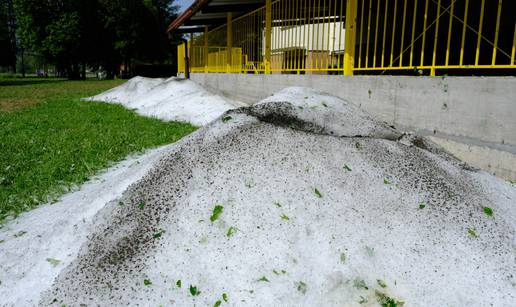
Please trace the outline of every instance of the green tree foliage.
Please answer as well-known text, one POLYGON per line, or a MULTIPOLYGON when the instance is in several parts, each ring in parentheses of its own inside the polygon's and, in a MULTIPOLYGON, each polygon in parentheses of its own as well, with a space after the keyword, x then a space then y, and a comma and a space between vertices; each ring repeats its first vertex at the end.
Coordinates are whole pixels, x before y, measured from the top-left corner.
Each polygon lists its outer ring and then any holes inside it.
POLYGON ((14 0, 18 23, 18 35, 23 46, 42 54, 50 62, 55 64, 61 71, 65 71, 70 78, 77 78, 84 73, 85 66, 97 67, 101 66, 112 75, 116 71, 119 64, 126 64, 127 68, 132 62, 144 62, 149 63, 162 62, 170 58, 171 47, 166 32, 167 25, 175 16, 177 7, 173 5, 174 0, 90 0, 86 1, 68 0, 14 0))
POLYGON ((11 67, 15 68, 16 62, 16 44, 14 32, 15 31, 14 16, 14 10, 12 0, 0 0, 0 66, 11 67))

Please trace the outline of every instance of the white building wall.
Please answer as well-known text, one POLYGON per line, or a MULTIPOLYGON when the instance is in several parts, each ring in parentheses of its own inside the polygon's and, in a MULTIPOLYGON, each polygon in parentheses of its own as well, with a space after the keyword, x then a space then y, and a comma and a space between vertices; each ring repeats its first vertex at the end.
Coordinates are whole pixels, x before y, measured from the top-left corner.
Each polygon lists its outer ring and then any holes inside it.
POLYGON ((297 26, 279 27, 273 27, 272 30, 271 49, 273 54, 277 50, 300 48, 309 51, 327 51, 332 53, 344 50, 344 41, 345 35, 344 22, 329 22, 331 23, 313 24, 301 25, 297 26))

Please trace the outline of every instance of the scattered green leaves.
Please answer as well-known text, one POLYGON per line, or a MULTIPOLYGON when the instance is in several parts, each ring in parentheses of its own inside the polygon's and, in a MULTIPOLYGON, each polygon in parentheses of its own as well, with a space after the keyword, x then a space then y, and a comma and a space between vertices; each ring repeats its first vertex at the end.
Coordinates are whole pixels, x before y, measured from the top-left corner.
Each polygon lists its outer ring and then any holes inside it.
POLYGON ((152 284, 152 282, 148 279, 144 279, 144 281, 143 282, 145 286, 153 285, 152 284))
POLYGON ((367 246, 365 246, 366 252, 368 256, 373 257, 375 253, 374 248, 367 246))
POLYGON ((234 227, 233 226, 229 227, 229 228, 226 235, 228 236, 226 237, 230 237, 234 235, 237 229, 234 227))
POLYGON ((245 185, 247 188, 252 188, 254 185, 255 184, 251 181, 247 181, 246 180, 245 185))
POLYGON ((28 232, 21 230, 23 231, 20 231, 15 234, 14 233, 14 237, 20 237, 26 234, 28 232))
POLYGON ((223 117, 222 118, 222 122, 225 122, 223 123, 227 122, 232 119, 232 117, 228 115, 227 115, 223 117))
POLYGON ((286 270, 278 270, 274 269, 272 270, 274 274, 279 275, 283 275, 287 273, 286 270))
POLYGON ((383 180, 384 184, 388 184, 386 185, 390 184, 391 184, 391 183, 388 178, 384 178, 383 180))
POLYGON ((145 206, 145 204, 143 201, 139 203, 138 206, 141 210, 143 210, 145 206))
POLYGON ((493 211, 492 208, 488 207, 483 207, 483 210, 486 215, 491 216, 493 215, 493 211))
POLYGON ((420 202, 419 205, 419 209, 424 209, 426 207, 426 203, 424 202, 420 202))
POLYGON ((222 303, 221 300, 219 300, 215 302, 214 307, 218 307, 221 306, 222 303))
POLYGON ((60 260, 52 258, 48 258, 45 260, 51 264, 51 265, 55 267, 56 266, 58 266, 61 262, 60 260))
POLYGON ((475 238, 479 236, 477 234, 475 230, 475 229, 470 228, 469 230, 468 228, 468 233, 471 237, 475 237, 475 238))
POLYGON ((228 302, 228 297, 227 293, 223 293, 222 296, 222 297, 224 301, 224 302, 228 302))
POLYGON ((156 239, 157 239, 161 238, 163 233, 165 232, 164 230, 160 230, 160 231, 153 234, 153 238, 156 239))
POLYGON ((198 290, 197 286, 190 285, 189 290, 189 291, 192 296, 196 296, 200 295, 201 292, 198 290))
POLYGON ((276 202, 273 204, 279 208, 283 207, 282 206, 279 202, 276 202))
POLYGON ((285 221, 289 221, 290 219, 287 215, 283 214, 281 215, 281 219, 285 221))
POLYGON ((344 169, 345 170, 349 172, 353 171, 352 170, 346 163, 343 167, 344 169))
POLYGON ((383 307, 400 307, 404 305, 404 303, 403 301, 399 301, 386 295, 386 294, 379 291, 375 291, 375 293, 378 303, 383 307))
POLYGON ((358 289, 362 289, 367 290, 369 289, 366 284, 364 280, 358 277, 353 280, 353 286, 358 289))
POLYGON ((182 281, 181 280, 177 280, 176 285, 179 289, 180 288, 182 287, 182 281))
POLYGON ((265 282, 270 282, 267 277, 264 276, 259 279, 258 280, 258 281, 265 282))
POLYGON ((296 283, 297 290, 303 294, 306 294, 307 290, 307 284, 305 282, 301 281, 300 281, 296 283))
POLYGON ((121 201, 119 201, 118 204, 118 206, 123 207, 124 205, 125 204, 121 201))
POLYGON ((200 238, 199 243, 202 244, 207 244, 208 242, 208 236, 204 235, 200 238))
POLYGON ((223 206, 219 205, 216 205, 213 210, 213 212, 211 216, 210 217, 210 221, 213 222, 217 220, 221 214, 223 210, 223 206))
POLYGON ((347 256, 345 252, 342 252, 340 255, 340 259, 341 263, 345 264, 347 259, 347 256))
POLYGON ((387 287, 387 284, 382 280, 381 279, 377 279, 377 282, 380 287, 385 288, 387 287))
POLYGON ((314 193, 318 198, 322 198, 323 196, 320 191, 316 188, 314 188, 314 193))

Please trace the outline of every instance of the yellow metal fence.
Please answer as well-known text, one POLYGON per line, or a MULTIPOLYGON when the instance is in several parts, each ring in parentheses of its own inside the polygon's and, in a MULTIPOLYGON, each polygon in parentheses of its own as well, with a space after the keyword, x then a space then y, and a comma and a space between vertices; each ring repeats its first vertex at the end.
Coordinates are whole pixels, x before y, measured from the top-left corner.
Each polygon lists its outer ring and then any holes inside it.
MULTIPOLYGON (((267 5, 243 16, 233 19, 231 13, 227 13, 227 24, 191 37, 188 46, 191 72, 332 74, 397 73, 435 74, 480 69, 505 69, 514 75, 516 40, 516 19, 509 0, 295 0, 267 1, 267 5)), ((179 45, 178 50, 179 72, 184 72, 185 45, 179 45)))

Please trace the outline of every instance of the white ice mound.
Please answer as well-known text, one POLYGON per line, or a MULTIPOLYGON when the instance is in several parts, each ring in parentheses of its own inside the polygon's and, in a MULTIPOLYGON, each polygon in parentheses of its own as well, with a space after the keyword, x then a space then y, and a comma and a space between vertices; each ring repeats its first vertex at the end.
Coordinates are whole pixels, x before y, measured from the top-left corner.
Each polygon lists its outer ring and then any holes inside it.
POLYGON ((251 110, 252 115, 256 116, 262 120, 269 121, 316 133, 338 136, 355 137, 371 137, 391 139, 394 140, 399 138, 400 134, 386 124, 375 119, 355 105, 337 97, 328 95, 312 89, 300 87, 290 87, 284 89, 270 97, 253 106, 251 110))
MULTIPOLYGON (((85 305, 213 306, 220 300, 222 306, 392 306, 468 306, 513 306, 516 299, 516 261, 514 256, 516 225, 516 188, 486 173, 474 171, 420 138, 397 138, 398 133, 358 109, 335 98, 306 89, 295 88, 286 90, 254 106, 230 111, 171 147, 142 179, 128 188, 120 198, 110 202, 96 215, 87 241, 76 258, 63 269, 42 297, 40 305, 85 305)), ((23 290, 32 291, 28 284, 23 290)))
POLYGON ((238 107, 237 103, 219 95, 214 94, 207 91, 202 87, 190 80, 181 79, 173 77, 168 79, 156 79, 140 77, 136 77, 117 87, 100 94, 86 99, 92 101, 99 101, 120 104, 130 109, 135 109, 137 113, 146 116, 155 117, 164 120, 173 120, 187 122, 200 126, 204 125, 212 121, 228 110, 238 107))

